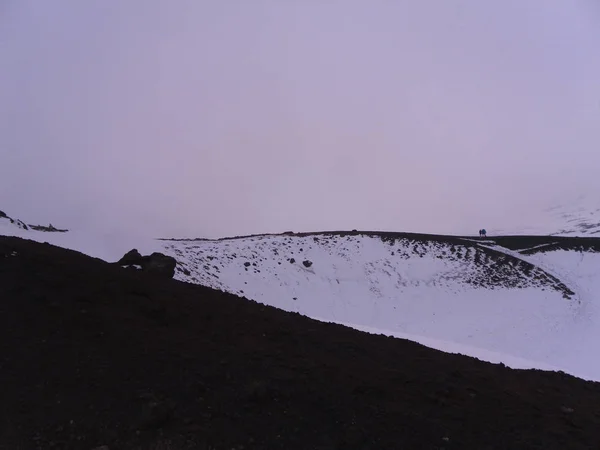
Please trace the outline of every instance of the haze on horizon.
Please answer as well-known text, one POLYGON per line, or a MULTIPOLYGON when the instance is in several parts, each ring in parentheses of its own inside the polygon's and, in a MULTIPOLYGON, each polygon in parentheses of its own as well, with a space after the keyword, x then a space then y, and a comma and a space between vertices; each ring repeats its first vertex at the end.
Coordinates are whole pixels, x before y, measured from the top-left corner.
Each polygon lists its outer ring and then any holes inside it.
POLYGON ((596 0, 510 0, 483 3, 479 0, 360 1, 348 0, 285 2, 270 0, 241 1, 81 0, 4 0, 0 12, 0 210, 30 222, 51 222, 58 226, 110 230, 143 228, 150 235, 208 237, 291 230, 360 229, 462 233, 514 223, 552 204, 585 193, 598 196, 600 185, 600 8, 596 0))

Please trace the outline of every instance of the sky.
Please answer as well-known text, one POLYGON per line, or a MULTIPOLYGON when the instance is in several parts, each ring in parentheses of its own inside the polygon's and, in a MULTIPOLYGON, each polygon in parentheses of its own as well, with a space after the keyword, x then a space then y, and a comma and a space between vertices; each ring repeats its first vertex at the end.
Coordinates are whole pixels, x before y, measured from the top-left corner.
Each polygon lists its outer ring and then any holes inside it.
POLYGON ((0 6, 0 209, 23 220, 76 229, 139 230, 161 237, 216 237, 265 232, 359 229, 462 233, 506 224, 582 193, 600 196, 600 4, 595 0, 418 0, 287 0, 88 0, 2 0, 0 6))

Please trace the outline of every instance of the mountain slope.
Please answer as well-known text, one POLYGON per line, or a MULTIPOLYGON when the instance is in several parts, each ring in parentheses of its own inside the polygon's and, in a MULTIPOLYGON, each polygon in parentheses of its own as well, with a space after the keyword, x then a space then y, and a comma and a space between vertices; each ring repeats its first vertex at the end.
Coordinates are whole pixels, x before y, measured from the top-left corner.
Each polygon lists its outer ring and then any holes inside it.
POLYGON ((148 240, 133 236, 122 237, 91 235, 82 232, 44 233, 32 230, 18 230, 12 227, 11 234, 76 250, 110 261, 117 261, 127 251, 136 248, 145 254, 157 251, 172 255, 178 260, 176 279, 227 291, 272 306, 320 320, 348 325, 360 330, 410 339, 438 349, 470 355, 487 361, 502 362, 512 367, 560 370, 588 379, 600 380, 600 365, 592 344, 600 339, 599 285, 596 281, 600 272, 596 252, 600 251, 600 239, 551 236, 517 236, 495 237, 484 240, 467 237, 374 232, 287 233, 212 240, 148 240), (560 254, 558 262, 553 254, 560 254))
MULTIPOLYGON (((582 299, 579 284, 563 270, 530 258, 533 251, 574 245, 572 241, 553 237, 526 237, 479 240, 471 238, 432 236, 397 233, 337 233, 257 236, 214 241, 200 240, 164 240, 165 250, 180 262, 176 278, 238 294, 266 304, 315 318, 411 339, 428 344, 436 340, 442 349, 460 348, 477 357, 490 360, 488 352, 505 355, 506 362, 516 359, 529 361, 529 367, 553 367, 591 379, 600 379, 600 367, 585 340, 596 341, 600 336, 588 323, 600 323, 600 317, 594 313, 592 295, 582 299), (573 348, 579 348, 579 360, 573 360, 573 348)), ((587 242, 586 253, 593 253, 598 245, 596 240, 576 240, 577 244, 587 242)))
POLYGON ((60 248, 14 238, 0 238, 0 383, 4 388, 0 408, 0 449, 25 450, 43 448, 89 450, 105 444, 112 450, 179 449, 383 449, 397 448, 440 449, 587 449, 600 447, 600 386, 558 373, 515 370, 433 350, 406 340, 375 336, 337 325, 323 323, 200 286, 169 280, 158 280, 142 272, 128 270, 60 248))

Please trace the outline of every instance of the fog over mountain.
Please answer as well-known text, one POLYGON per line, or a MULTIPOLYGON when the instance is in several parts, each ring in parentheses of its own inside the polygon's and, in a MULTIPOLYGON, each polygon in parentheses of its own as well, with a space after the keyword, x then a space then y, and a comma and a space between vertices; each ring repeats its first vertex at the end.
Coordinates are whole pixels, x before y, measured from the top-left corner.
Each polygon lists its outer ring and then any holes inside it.
POLYGON ((584 192, 593 197, 598 191, 600 128, 600 9, 595 0, 551 0, 375 2, 356 1, 308 2, 131 1, 127 2, 6 0, 0 8, 0 205, 25 222, 49 216, 56 226, 114 231, 124 228, 162 236, 218 236, 290 230, 369 229, 473 234, 480 227, 506 229, 517 222, 536 225, 546 207, 568 204, 584 192))

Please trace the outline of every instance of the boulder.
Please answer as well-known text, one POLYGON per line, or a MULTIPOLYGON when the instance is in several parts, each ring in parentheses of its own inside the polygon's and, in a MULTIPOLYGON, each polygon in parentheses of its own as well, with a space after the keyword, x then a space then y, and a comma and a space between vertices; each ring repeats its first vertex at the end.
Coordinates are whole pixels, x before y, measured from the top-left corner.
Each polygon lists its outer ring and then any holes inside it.
POLYGON ((174 276, 177 263, 175 258, 163 254, 158 252, 155 252, 147 256, 142 256, 137 249, 133 249, 127 253, 115 264, 128 268, 132 266, 137 266, 143 270, 159 277, 170 278, 174 276))
POLYGON ((147 271, 156 275, 171 278, 174 276, 176 265, 176 261, 173 257, 165 255, 161 253, 156 252, 148 256, 144 257, 144 263, 140 264, 143 271, 147 271))
POLYGON ((123 256, 117 263, 117 264, 122 265, 142 265, 141 263, 143 258, 142 256, 137 249, 132 249, 123 256))

